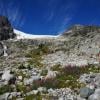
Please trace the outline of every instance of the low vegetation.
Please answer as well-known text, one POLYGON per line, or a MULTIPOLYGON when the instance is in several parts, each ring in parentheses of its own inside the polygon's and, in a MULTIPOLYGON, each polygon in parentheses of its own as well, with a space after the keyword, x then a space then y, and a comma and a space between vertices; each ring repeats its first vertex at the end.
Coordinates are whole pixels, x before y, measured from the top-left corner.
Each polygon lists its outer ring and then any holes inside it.
POLYGON ((13 88, 9 85, 5 85, 1 87, 0 88, 0 95, 1 95, 7 92, 13 92, 13 88))
POLYGON ((58 88, 63 88, 68 87, 74 90, 74 89, 78 88, 78 89, 85 86, 85 84, 79 82, 78 80, 80 76, 81 75, 85 73, 91 73, 89 72, 99 73, 100 71, 100 67, 98 66, 91 65, 85 66, 80 67, 74 66, 73 67, 69 65, 70 66, 66 66, 63 68, 58 67, 61 65, 55 65, 53 69, 52 67, 52 70, 56 71, 60 72, 59 73, 56 78, 53 79, 53 78, 48 79, 44 80, 35 81, 33 85, 34 88, 32 89, 38 89, 36 88, 43 86, 41 87, 46 87, 47 89, 51 88, 55 88, 53 89, 58 88))
POLYGON ((48 54, 49 52, 49 47, 48 46, 44 44, 40 44, 38 47, 32 50, 26 54, 26 57, 32 58, 28 61, 30 65, 34 65, 34 67, 43 67, 43 66, 42 62, 41 64, 42 56, 48 54))

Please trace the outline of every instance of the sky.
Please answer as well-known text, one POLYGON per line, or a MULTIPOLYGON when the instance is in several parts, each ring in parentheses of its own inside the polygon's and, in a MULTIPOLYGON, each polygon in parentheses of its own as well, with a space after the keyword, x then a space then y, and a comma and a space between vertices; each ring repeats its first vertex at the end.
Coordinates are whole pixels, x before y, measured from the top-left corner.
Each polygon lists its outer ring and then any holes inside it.
POLYGON ((14 28, 24 32, 38 35, 42 34, 43 35, 56 35, 60 33, 61 33, 66 30, 71 26, 75 24, 90 25, 100 25, 100 0, 0 0, 0 15, 7 16, 11 23, 14 28))

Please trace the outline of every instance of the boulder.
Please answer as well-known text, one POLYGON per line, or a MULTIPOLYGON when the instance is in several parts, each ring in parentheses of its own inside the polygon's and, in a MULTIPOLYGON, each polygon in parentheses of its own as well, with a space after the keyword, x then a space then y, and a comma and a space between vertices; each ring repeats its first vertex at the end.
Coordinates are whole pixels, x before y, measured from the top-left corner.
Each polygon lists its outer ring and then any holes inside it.
POLYGON ((10 95, 10 93, 6 93, 2 95, 0 95, 0 100, 8 100, 8 98, 10 95))
POLYGON ((46 92, 47 91, 46 87, 39 87, 37 90, 40 92, 46 92))
POLYGON ((100 100, 100 88, 97 88, 94 93, 95 94, 90 95, 88 100, 100 100))
POLYGON ((24 85, 29 85, 33 83, 33 81, 39 80, 41 78, 38 76, 31 76, 31 78, 27 79, 28 78, 24 78, 24 85))
POLYGON ((49 70, 45 78, 45 79, 54 78, 57 76, 57 72, 55 71, 51 71, 49 70))
POLYGON ((12 75, 10 70, 8 70, 4 71, 4 72, 1 79, 8 82, 8 84, 15 84, 16 78, 13 74, 12 75))
POLYGON ((100 100, 100 94, 96 94, 96 93, 92 95, 87 99, 90 100, 100 100))
POLYGON ((88 98, 90 95, 94 93, 94 90, 91 89, 87 87, 84 87, 80 89, 80 97, 84 98, 88 98))
POLYGON ((95 78, 95 84, 98 86, 96 87, 100 87, 100 74, 97 74, 95 78))
POLYGON ((24 78, 22 76, 18 76, 18 80, 22 80, 24 78))
POLYGON ((2 80, 9 81, 12 77, 13 79, 13 75, 11 73, 10 75, 10 70, 6 70, 6 72, 5 70, 2 76, 2 80))
POLYGON ((16 35, 14 34, 13 29, 10 22, 9 22, 8 18, 4 16, 0 16, 0 40, 5 40, 13 38, 15 38, 16 35))
POLYGON ((27 95, 27 96, 35 94, 35 95, 40 91, 36 90, 33 90, 25 94, 27 95))
POLYGON ((99 88, 95 90, 95 94, 99 94, 100 96, 100 88, 99 88))

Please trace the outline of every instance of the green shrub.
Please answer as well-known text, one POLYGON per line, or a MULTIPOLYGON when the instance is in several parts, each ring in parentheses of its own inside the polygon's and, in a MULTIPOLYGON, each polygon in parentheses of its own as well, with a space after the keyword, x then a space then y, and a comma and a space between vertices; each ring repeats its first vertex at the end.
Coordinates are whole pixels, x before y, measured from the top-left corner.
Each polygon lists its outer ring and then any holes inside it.
POLYGON ((47 75, 48 71, 49 70, 43 69, 41 73, 41 76, 43 76, 47 75))
POLYGON ((5 85, 1 87, 0 88, 0 95, 1 95, 7 92, 13 92, 13 88, 9 85, 5 85))
POLYGON ((18 92, 21 92, 26 93, 27 92, 26 87, 27 86, 21 85, 16 85, 16 88, 18 92))
POLYGON ((51 70, 56 71, 60 71, 61 69, 61 65, 59 64, 55 64, 57 65, 52 66, 51 70))
POLYGON ((39 93, 36 95, 33 94, 25 97, 24 100, 42 100, 42 97, 40 93, 39 93))

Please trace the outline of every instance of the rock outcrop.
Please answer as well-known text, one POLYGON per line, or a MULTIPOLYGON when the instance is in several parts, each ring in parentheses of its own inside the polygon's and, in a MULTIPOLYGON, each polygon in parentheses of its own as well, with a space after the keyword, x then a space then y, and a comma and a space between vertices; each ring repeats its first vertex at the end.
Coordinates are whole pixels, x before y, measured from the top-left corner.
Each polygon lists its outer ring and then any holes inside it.
POLYGON ((80 36, 78 35, 83 36, 87 36, 89 32, 90 33, 93 32, 100 33, 100 26, 86 25, 87 26, 79 25, 75 25, 71 27, 61 35, 65 36, 69 35, 73 36, 80 36), (70 33, 71 34, 69 34, 69 33, 70 33))
POLYGON ((10 22, 9 22, 8 18, 4 16, 0 16, 0 40, 8 40, 6 39, 14 38, 16 36, 13 31, 13 29, 10 22))

